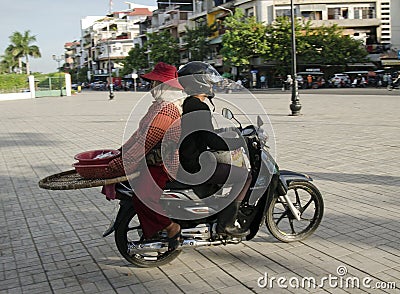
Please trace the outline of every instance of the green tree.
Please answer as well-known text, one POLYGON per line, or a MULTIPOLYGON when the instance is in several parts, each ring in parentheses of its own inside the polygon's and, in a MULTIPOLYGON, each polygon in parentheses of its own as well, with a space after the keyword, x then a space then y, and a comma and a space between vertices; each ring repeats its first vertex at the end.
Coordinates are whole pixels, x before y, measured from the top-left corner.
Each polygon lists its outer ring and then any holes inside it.
POLYGON ((10 53, 6 51, 4 55, 1 56, 0 67, 0 73, 12 73, 15 67, 16 68, 18 66, 18 62, 15 59, 10 53))
POLYGON ((160 62, 164 62, 170 64, 175 65, 179 64, 180 58, 179 51, 179 47, 178 40, 172 36, 170 32, 166 30, 160 32, 147 34, 148 39, 143 46, 149 50, 150 50, 149 55, 150 60, 155 63, 160 62))
MULTIPOLYGON (((291 35, 292 37, 291 20, 287 17, 278 17, 275 21, 266 27, 267 35, 268 51, 263 56, 265 60, 275 62, 276 64, 276 70, 279 74, 283 75, 290 72, 292 57, 292 46, 291 35)), ((295 20, 296 51, 297 55, 301 54, 310 48, 309 44, 305 40, 304 35, 307 35, 310 29, 310 22, 302 22, 295 20)))
POLYGON ((31 35, 29 29, 22 34, 19 32, 15 32, 9 37, 11 42, 7 49, 7 51, 11 53, 19 62, 20 69, 22 66, 21 58, 25 57, 26 69, 26 73, 28 74, 30 73, 29 62, 29 57, 40 58, 41 54, 38 46, 30 44, 36 41, 36 37, 31 35))
MULTIPOLYGON (((343 36, 343 30, 336 25, 312 28, 310 21, 303 21, 295 20, 296 52, 296 56, 299 64, 337 65, 344 66, 350 62, 361 62, 366 61, 368 54, 360 41, 355 40, 348 36, 343 36)), ((267 26, 267 32, 269 47, 269 51, 263 56, 265 60, 275 62, 277 72, 282 75, 290 73, 291 69, 292 54, 291 39, 291 19, 287 17, 279 17, 271 24, 267 26)))
POLYGON ((192 29, 186 26, 186 32, 184 36, 184 42, 187 44, 183 47, 189 52, 189 61, 201 61, 206 60, 210 52, 209 41, 209 37, 217 30, 215 25, 208 26, 205 20, 201 18, 201 20, 197 22, 196 27, 192 29))
POLYGON ((234 15, 226 18, 223 24, 226 29, 226 31, 222 38, 222 46, 221 53, 225 62, 230 65, 237 66, 249 65, 251 58, 266 54, 269 49, 266 36, 266 28, 264 24, 257 21, 255 17, 246 17, 241 9, 236 9, 234 15))
POLYGON ((123 64, 124 66, 122 72, 123 75, 130 74, 134 72, 138 72, 142 69, 148 68, 148 58, 146 53, 147 49, 144 47, 140 47, 139 44, 135 44, 135 46, 128 51, 128 56, 123 60, 123 64))
POLYGON ((331 26, 323 26, 311 30, 307 36, 308 48, 304 53, 302 57, 303 60, 324 65, 330 64, 335 65, 340 65, 344 66, 348 63, 357 62, 363 62, 367 60, 368 53, 363 45, 361 41, 356 40, 348 36, 343 35, 343 30, 336 25, 331 26))

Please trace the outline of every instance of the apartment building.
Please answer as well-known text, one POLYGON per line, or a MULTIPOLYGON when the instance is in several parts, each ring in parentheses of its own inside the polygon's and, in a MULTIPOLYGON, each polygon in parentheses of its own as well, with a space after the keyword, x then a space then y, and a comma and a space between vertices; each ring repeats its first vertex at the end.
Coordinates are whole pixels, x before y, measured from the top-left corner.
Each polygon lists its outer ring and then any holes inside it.
MULTIPOLYGON (((381 59, 381 54, 388 51, 393 43, 392 28, 400 29, 392 24, 393 20, 391 16, 394 12, 400 10, 400 1, 379 0, 293 0, 295 18, 302 19, 310 20, 313 27, 326 26, 335 24, 343 29, 343 33, 363 42, 370 54, 372 61, 379 63, 381 59), (398 6, 396 11, 393 7, 398 6)), ((203 18, 207 19, 208 24, 217 23, 222 23, 224 18, 234 13, 235 9, 241 8, 247 16, 256 16, 257 20, 266 23, 271 23, 279 16, 291 16, 291 0, 194 0, 193 13, 189 19, 195 23, 203 18)), ((222 66, 222 58, 219 54, 222 44, 223 26, 210 42, 211 53, 207 61, 216 66, 222 66)), ((252 60, 251 64, 255 67, 265 66, 260 58, 252 60)), ((372 68, 373 64, 369 63, 364 65, 358 64, 353 66, 372 68)))
POLYGON ((109 68, 119 76, 118 70, 122 67, 122 60, 129 55, 127 54, 133 46, 133 40, 140 35, 140 29, 139 22, 152 15, 151 9, 141 6, 134 9, 129 9, 125 11, 118 11, 103 17, 87 17, 81 21, 82 28, 81 51, 81 67, 88 67, 88 80, 99 79, 105 79, 109 74, 109 68))
POLYGON ((390 12, 389 19, 390 17, 391 30, 390 34, 391 38, 391 50, 383 55, 381 59, 382 66, 387 67, 396 67, 400 69, 400 30, 400 17, 394 17, 400 15, 400 1, 392 0, 390 4, 390 12))
MULTIPOLYGON (((136 44, 143 45, 147 38, 147 34, 164 30, 168 30, 172 35, 179 39, 181 63, 186 63, 189 59, 189 54, 185 49, 184 38, 187 27, 192 28, 204 22, 210 25, 214 23, 218 24, 218 29, 209 42, 210 53, 206 61, 218 68, 223 66, 222 57, 219 53, 222 45, 222 36, 224 32, 223 22, 225 18, 233 14, 236 8, 241 8, 247 16, 256 16, 257 20, 267 23, 271 23, 279 16, 290 16, 291 10, 291 0, 159 0, 156 7, 145 6, 127 2, 131 7, 126 11, 116 12, 105 17, 87 18, 82 22, 81 59, 81 65, 89 67, 89 75, 107 75, 109 59, 114 70, 118 70, 119 61, 126 57, 130 49, 136 44)), ((391 44, 400 49, 400 21, 392 17, 396 12, 400 12, 400 1, 376 0, 293 0, 296 17, 310 20, 313 26, 331 25, 336 24, 344 29, 344 33, 362 41, 373 56, 375 61, 380 61, 380 54, 390 48, 391 44)), ((257 66, 258 61, 254 61, 253 65, 257 66)))
POLYGON ((79 66, 80 66, 80 42, 78 41, 74 41, 72 42, 68 42, 64 44, 65 56, 65 61, 64 68, 73 69, 79 66))

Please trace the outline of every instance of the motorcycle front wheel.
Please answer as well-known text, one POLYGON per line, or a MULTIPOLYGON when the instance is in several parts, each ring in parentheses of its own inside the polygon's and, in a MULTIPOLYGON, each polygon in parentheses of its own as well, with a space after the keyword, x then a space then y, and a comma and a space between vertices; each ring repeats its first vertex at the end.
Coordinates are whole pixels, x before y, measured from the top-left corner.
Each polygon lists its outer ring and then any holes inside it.
POLYGON ((181 250, 175 250, 171 252, 163 251, 165 252, 148 252, 129 254, 128 251, 128 244, 131 242, 139 242, 143 240, 143 235, 141 226, 136 212, 132 209, 127 212, 122 218, 115 232, 115 240, 118 250, 125 259, 136 266, 145 268, 152 267, 156 267, 164 265, 170 262, 176 258, 181 252, 181 250))
POLYGON ((322 196, 318 189, 311 183, 306 181, 296 181, 289 184, 288 190, 287 194, 293 204, 300 212, 300 222, 295 218, 286 202, 281 200, 279 197, 274 197, 271 201, 266 214, 266 224, 269 231, 274 237, 283 242, 291 242, 304 240, 312 234, 318 227, 323 217, 324 205, 322 196))

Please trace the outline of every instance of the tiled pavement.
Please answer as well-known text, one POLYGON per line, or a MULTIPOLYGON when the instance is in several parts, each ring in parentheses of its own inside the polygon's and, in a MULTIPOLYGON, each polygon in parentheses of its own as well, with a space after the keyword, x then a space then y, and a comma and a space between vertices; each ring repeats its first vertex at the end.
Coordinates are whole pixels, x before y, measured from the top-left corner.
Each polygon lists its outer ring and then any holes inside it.
POLYGON ((0 102, 0 229, 0 293, 263 293, 267 292, 276 293, 400 293, 400 218, 399 214, 400 158, 400 96, 387 96, 384 88, 381 95, 325 95, 320 92, 301 95, 302 117, 289 117, 289 93, 256 93, 259 99, 270 115, 276 134, 279 165, 283 168, 306 173, 313 176, 324 197, 326 209, 323 221, 316 233, 304 242, 283 244, 270 237, 264 225, 255 240, 234 246, 207 248, 183 252, 174 262, 160 268, 142 269, 131 266, 119 255, 112 237, 102 238, 102 232, 109 223, 114 204, 105 200, 97 188, 67 191, 49 191, 40 189, 37 185, 38 180, 48 175, 70 169, 74 154, 86 150, 120 146, 126 118, 141 93, 116 93, 115 101, 107 101, 107 92, 86 92, 74 97, 52 98, 0 102), (293 285, 303 277, 331 278, 330 285, 327 280, 324 287, 296 289, 293 285), (259 287, 257 280, 266 275, 276 278, 273 289, 259 287), (361 285, 359 290, 346 287, 346 281, 352 278, 367 282, 371 288, 361 285), (346 267, 348 273, 338 280, 337 267, 346 267), (279 288, 277 279, 287 277, 286 288, 279 288), (377 289, 384 281, 389 288, 395 282, 398 289, 377 289))

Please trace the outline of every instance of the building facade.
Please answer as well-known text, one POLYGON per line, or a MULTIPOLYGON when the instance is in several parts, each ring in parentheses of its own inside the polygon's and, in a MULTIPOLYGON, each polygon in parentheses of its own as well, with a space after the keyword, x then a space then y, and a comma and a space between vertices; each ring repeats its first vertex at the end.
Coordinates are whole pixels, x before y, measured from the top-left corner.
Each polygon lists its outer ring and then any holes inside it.
MULTIPOLYGON (((147 38, 147 34, 167 30, 180 41, 180 63, 184 64, 190 60, 190 54, 185 48, 185 35, 187 28, 193 28, 203 23, 212 24, 217 24, 217 30, 209 41, 210 54, 204 61, 208 62, 223 71, 223 59, 219 52, 222 47, 222 36, 224 32, 223 19, 233 14, 236 9, 241 8, 247 16, 255 16, 258 21, 268 24, 273 22, 278 16, 290 16, 291 10, 291 0, 177 0, 171 1, 158 0, 156 9, 129 3, 130 7, 127 11, 117 12, 105 17, 87 18, 82 22, 81 59, 81 66, 86 66, 89 70, 88 77, 94 77, 108 74, 109 62, 111 62, 113 70, 117 72, 121 60, 127 56, 130 49, 136 44, 143 45, 147 38)), ((363 42, 370 54, 373 62, 380 63, 381 54, 387 54, 388 51, 397 52, 394 48, 400 48, 400 21, 393 17, 394 13, 400 12, 400 1, 385 0, 293 0, 295 11, 295 17, 309 20, 314 27, 336 24, 343 29, 343 33, 363 42)), ((256 67, 261 65, 260 60, 253 60, 252 65, 256 67)))
POLYGON ((103 17, 87 17, 81 21, 81 28, 82 34, 80 60, 80 68, 87 68, 87 77, 89 81, 98 80, 105 80, 110 74, 110 69, 115 76, 119 76, 119 71, 122 67, 122 62, 128 55, 128 53, 134 45, 135 38, 141 34, 139 23, 153 14, 148 6, 141 6, 133 9, 129 9, 125 11, 118 11, 103 17))

